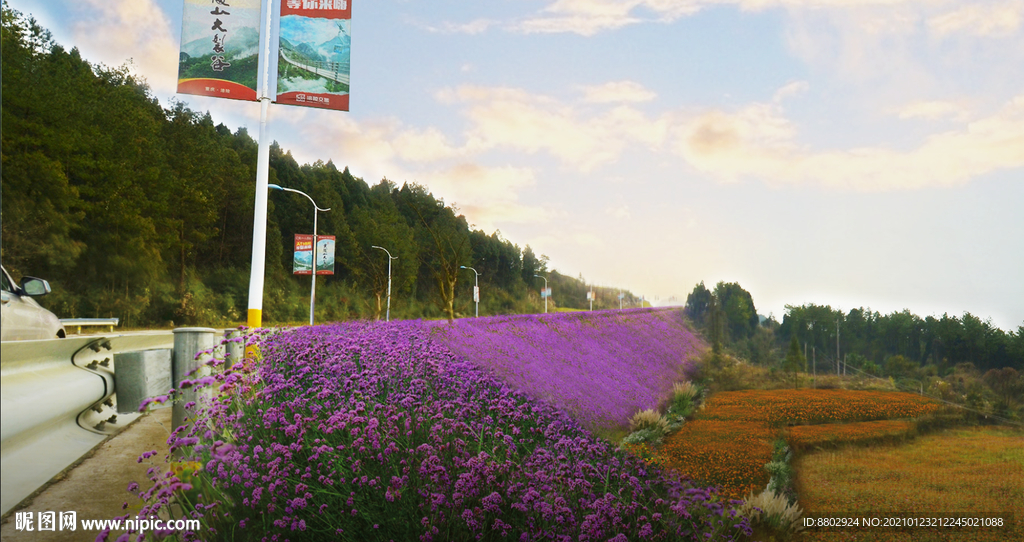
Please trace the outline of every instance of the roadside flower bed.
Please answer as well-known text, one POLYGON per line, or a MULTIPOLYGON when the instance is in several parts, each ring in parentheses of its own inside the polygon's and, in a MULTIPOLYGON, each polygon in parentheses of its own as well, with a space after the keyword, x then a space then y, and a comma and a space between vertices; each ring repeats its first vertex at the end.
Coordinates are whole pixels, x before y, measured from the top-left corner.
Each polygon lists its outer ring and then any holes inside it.
MULTIPOLYGON (((215 403, 201 407, 191 433, 173 435, 168 443, 184 452, 178 463, 199 462, 201 471, 178 474, 152 469, 150 486, 140 493, 147 503, 141 514, 172 510, 171 502, 181 504, 186 514, 204 522, 202 531, 181 535, 184 540, 557 540, 606 541, 677 539, 730 540, 750 533, 748 524, 715 491, 694 487, 661 474, 660 470, 593 437, 565 412, 495 379, 443 346, 422 322, 360 323, 301 328, 263 339, 260 363, 237 364, 225 373, 188 383, 197 387, 216 384, 223 393, 215 403)), ((569 383, 575 372, 547 372, 547 377, 569 383)))
POLYGON ((439 339, 453 351, 472 361, 514 387, 534 397, 548 401, 570 412, 573 417, 589 428, 623 427, 635 411, 654 407, 671 394, 672 382, 691 379, 695 368, 692 364, 703 348, 698 338, 685 326, 681 310, 636 309, 621 311, 604 311, 459 319, 452 324, 436 323, 433 329, 439 339))
POLYGON ((700 416, 705 419, 728 420, 761 421, 773 426, 840 422, 845 421, 865 421, 898 418, 915 418, 935 411, 940 406, 936 401, 914 394, 899 392, 800 389, 796 390, 749 390, 718 393, 709 400, 707 408, 700 416))

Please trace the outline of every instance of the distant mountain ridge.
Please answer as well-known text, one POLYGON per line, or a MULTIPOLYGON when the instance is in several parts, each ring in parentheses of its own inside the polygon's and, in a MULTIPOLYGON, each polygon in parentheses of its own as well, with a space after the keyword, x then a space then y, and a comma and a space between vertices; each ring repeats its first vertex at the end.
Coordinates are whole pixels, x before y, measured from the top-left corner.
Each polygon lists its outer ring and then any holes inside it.
MULTIPOLYGON (((225 43, 224 55, 226 59, 234 58, 240 56, 251 56, 247 52, 258 49, 259 43, 259 34, 257 30, 249 27, 242 27, 229 33, 225 43)), ((208 37, 194 40, 182 46, 182 51, 192 57, 209 56, 213 54, 213 33, 208 37)))

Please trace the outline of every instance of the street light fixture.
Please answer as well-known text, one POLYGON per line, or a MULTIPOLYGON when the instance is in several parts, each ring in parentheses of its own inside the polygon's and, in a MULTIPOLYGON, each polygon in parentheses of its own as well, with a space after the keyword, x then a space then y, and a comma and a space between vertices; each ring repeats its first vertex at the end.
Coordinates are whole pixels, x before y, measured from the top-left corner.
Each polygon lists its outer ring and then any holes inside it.
POLYGON ((304 192, 298 190, 287 188, 274 184, 268 184, 268 189, 278 190, 300 194, 306 197, 313 204, 314 210, 314 223, 312 268, 311 293, 309 320, 311 327, 314 323, 315 293, 316 277, 317 271, 316 267, 317 253, 317 230, 318 212, 322 211, 325 212, 332 210, 329 208, 320 208, 310 196, 304 192))
POLYGON ((549 283, 546 277, 534 273, 534 277, 542 278, 545 282, 545 286, 544 291, 542 296, 544 299, 544 312, 547 313, 547 299, 549 295, 547 284, 549 283))
POLYGON ((475 316, 478 317, 479 315, 479 292, 478 279, 480 275, 474 268, 463 265, 459 267, 462 269, 469 269, 475 273, 474 300, 476 306, 475 309, 476 309, 475 316))
POLYGON ((378 246, 372 246, 371 248, 379 249, 384 251, 388 257, 388 276, 387 299, 387 304, 386 321, 389 321, 390 308, 391 286, 392 281, 391 278, 391 260, 398 259, 397 257, 393 257, 388 250, 382 247, 378 246))

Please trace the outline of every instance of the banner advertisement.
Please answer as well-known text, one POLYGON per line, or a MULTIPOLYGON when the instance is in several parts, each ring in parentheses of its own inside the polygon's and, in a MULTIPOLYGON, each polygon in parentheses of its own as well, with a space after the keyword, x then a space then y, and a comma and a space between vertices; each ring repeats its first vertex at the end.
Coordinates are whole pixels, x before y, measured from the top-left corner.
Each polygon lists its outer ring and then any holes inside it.
POLYGON ((335 264, 335 236, 318 236, 317 241, 317 259, 316 266, 317 275, 333 275, 335 264))
POLYGON ((541 291, 541 297, 551 297, 551 288, 542 288, 541 291))
POLYGON ((351 0, 282 0, 280 23, 276 103, 315 107, 345 111, 349 111, 349 100, 351 0))
POLYGON ((312 250, 312 235, 295 234, 293 266, 293 274, 311 274, 313 257, 312 250))
MULTIPOLYGON (((295 234, 293 265, 293 274, 304 275, 312 274, 313 260, 313 235, 295 234)), ((316 259, 317 275, 333 275, 335 264, 335 236, 317 235, 317 261, 316 259)))
POLYGON ((261 0, 185 0, 182 24, 182 35, 179 59, 178 93, 255 101, 257 97, 258 65, 260 30, 261 0))
POLYGON ((479 288, 478 286, 474 286, 473 293, 473 301, 478 303, 480 300, 480 293, 479 288))

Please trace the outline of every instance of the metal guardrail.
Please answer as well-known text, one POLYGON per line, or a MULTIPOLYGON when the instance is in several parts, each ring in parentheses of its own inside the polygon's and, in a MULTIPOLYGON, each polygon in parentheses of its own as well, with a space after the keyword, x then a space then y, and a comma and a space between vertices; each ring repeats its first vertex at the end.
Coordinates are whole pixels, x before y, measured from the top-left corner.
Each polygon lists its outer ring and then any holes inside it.
POLYGON ((61 324, 67 327, 77 327, 77 333, 81 335, 81 328, 84 326, 109 326, 111 332, 113 332, 113 328, 118 325, 120 319, 115 317, 113 318, 82 318, 60 319, 61 324))
POLYGON ((111 435, 119 431, 140 415, 136 412, 118 413, 114 374, 114 356, 119 353, 174 347, 173 333, 167 332, 30 341, 0 342, 0 497, 0 508, 4 514, 111 435))

